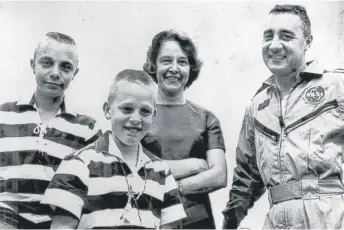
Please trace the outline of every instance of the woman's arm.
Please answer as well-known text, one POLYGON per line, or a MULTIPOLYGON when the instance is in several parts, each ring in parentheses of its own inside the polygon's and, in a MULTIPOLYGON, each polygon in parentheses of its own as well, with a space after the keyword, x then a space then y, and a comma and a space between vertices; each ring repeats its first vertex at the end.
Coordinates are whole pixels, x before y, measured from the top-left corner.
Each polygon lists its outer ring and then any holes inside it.
POLYGON ((206 170, 197 174, 180 180, 180 182, 182 189, 182 194, 186 194, 207 193, 212 192, 227 186, 227 166, 225 157, 224 150, 220 149, 212 149, 207 151, 207 161, 210 168, 206 170))
POLYGON ((191 176, 199 173, 204 171, 208 169, 208 164, 205 160, 196 158, 187 158, 189 159, 175 160, 165 160, 165 161, 168 165, 173 175, 176 180, 191 176))

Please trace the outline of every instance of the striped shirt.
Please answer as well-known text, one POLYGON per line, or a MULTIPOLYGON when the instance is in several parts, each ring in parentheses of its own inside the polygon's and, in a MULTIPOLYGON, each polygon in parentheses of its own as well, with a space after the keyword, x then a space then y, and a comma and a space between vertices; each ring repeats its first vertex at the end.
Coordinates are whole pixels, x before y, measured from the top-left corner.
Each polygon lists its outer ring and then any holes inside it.
POLYGON ((47 213, 48 207, 40 204, 41 198, 61 161, 65 156, 88 145, 101 135, 101 130, 96 128, 94 120, 89 117, 65 112, 67 111, 64 100, 57 114, 49 121, 48 125, 44 126, 41 123, 41 119, 36 107, 34 95, 21 100, 0 105, 0 216, 6 219, 18 219, 23 218, 31 221, 35 223, 39 223, 51 220, 47 213))
POLYGON ((63 161, 58 169, 43 198, 42 203, 49 204, 60 209, 67 211, 79 220, 78 228, 158 228, 163 225, 183 219, 186 215, 180 200, 176 183, 173 176, 166 163, 145 150, 140 145, 139 150, 139 160, 136 168, 132 169, 126 164, 120 151, 111 136, 110 132, 106 132, 103 136, 98 139, 95 143, 75 153, 68 157, 63 161))

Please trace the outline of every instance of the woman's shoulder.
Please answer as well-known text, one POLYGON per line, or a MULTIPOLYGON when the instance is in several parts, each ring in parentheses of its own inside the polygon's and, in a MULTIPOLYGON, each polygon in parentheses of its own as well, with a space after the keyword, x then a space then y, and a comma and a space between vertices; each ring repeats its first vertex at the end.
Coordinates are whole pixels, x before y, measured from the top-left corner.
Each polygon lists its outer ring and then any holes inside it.
POLYGON ((192 110, 196 113, 201 114, 207 117, 212 117, 216 118, 215 114, 213 113, 208 109, 202 106, 201 106, 198 104, 189 100, 187 100, 186 106, 192 110))

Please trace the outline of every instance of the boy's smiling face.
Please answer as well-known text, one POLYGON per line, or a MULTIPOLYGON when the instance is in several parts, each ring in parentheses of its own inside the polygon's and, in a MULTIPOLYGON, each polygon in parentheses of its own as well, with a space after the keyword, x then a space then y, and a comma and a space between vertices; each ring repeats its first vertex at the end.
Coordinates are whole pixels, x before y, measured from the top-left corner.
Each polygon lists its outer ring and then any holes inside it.
POLYGON ((135 83, 124 81, 119 81, 117 85, 113 98, 109 105, 107 102, 104 106, 105 117, 111 120, 112 130, 112 135, 123 144, 129 146, 138 144, 147 133, 153 121, 153 118, 155 114, 155 98, 154 91, 150 89, 150 87, 135 83))

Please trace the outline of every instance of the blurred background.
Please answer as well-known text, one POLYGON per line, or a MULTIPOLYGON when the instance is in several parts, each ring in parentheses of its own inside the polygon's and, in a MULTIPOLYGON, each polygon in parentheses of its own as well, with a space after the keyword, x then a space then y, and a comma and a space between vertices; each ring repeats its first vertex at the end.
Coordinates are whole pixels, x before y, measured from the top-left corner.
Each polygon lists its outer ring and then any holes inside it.
MULTIPOLYGON (((245 108, 260 85, 270 74, 263 62, 261 55, 262 34, 269 10, 276 4, 301 4, 305 6, 310 16, 314 38, 313 44, 308 54, 308 59, 315 59, 325 68, 334 68, 343 66, 344 58, 343 35, 344 13, 344 2, 300 1, 229 1, 225 2, 207 1, 174 2, 160 1, 99 2, 81 1, 77 2, 0 2, 0 101, 16 100, 19 95, 32 93, 35 89, 35 80, 29 64, 38 41, 49 31, 56 31, 68 34, 76 40, 79 52, 80 70, 67 92, 68 104, 72 104, 78 111, 98 119, 104 127, 110 127, 103 117, 102 105, 106 98, 111 81, 118 72, 126 68, 142 69, 151 40, 156 33, 166 29, 176 29, 185 32, 191 36, 197 45, 200 58, 205 62, 199 78, 186 92, 187 98, 215 113, 220 120, 226 141, 228 170, 228 187, 212 194, 211 197, 217 228, 221 228, 223 217, 221 213, 228 200, 228 192, 231 185, 233 172, 235 165, 235 150, 245 108)), ((248 213, 241 226, 247 228, 261 228, 269 207, 266 193, 248 213)))

